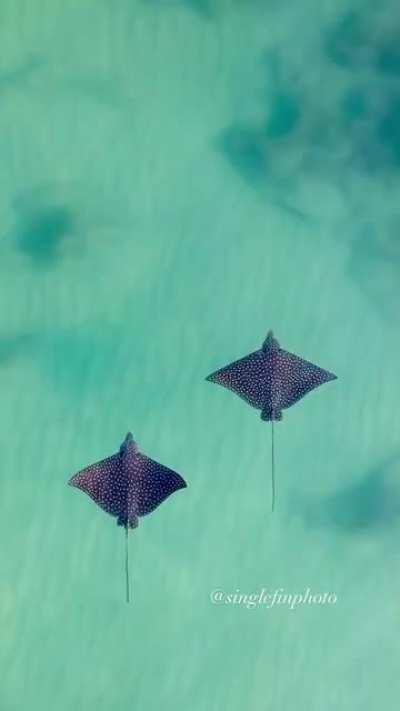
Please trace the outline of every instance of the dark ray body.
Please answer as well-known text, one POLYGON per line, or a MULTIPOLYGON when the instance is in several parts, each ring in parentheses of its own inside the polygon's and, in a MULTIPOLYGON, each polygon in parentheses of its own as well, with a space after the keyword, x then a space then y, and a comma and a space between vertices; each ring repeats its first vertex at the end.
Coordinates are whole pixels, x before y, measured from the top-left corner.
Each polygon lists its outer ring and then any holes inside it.
MULTIPOLYGON (((170 495, 176 491, 186 487, 186 482, 179 474, 144 455, 139 451, 136 443, 129 432, 120 448, 119 452, 84 469, 76 474, 70 479, 69 484, 87 493, 104 511, 117 518, 118 525, 125 527, 127 536, 129 528, 137 528, 139 517, 149 514, 156 508, 170 495)), ((127 596, 129 600, 129 581, 127 576, 127 596)))
POLYGON ((261 419, 272 423, 272 473, 273 495, 272 509, 274 506, 274 458, 273 421, 282 419, 282 410, 290 407, 297 402, 309 392, 326 382, 336 379, 335 375, 281 348, 270 330, 264 342, 260 349, 212 373, 207 379, 232 391, 238 395, 254 408, 261 410, 261 419))
POLYGON ((271 330, 260 349, 216 371, 206 378, 210 381, 219 384, 233 391, 253 407, 261 410, 261 418, 268 421, 282 419, 282 410, 290 407, 312 390, 326 382, 336 379, 335 375, 295 355, 280 348, 278 341, 274 337, 271 330))

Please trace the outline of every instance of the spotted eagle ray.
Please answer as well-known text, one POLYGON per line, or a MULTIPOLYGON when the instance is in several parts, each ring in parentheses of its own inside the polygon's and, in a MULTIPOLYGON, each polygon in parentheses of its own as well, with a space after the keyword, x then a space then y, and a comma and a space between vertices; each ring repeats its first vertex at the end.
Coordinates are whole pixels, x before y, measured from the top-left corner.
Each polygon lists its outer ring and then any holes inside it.
POLYGON ((274 511, 275 497, 274 420, 282 420, 282 410, 290 407, 312 390, 326 382, 336 379, 337 376, 295 355, 280 348, 279 342, 275 339, 271 329, 260 349, 208 375, 207 380, 221 385, 237 394, 253 407, 261 410, 261 419, 265 421, 271 421, 271 459, 272 511, 274 511))
POLYGON ((119 452, 80 471, 69 480, 69 485, 79 488, 91 497, 104 511, 117 518, 117 524, 124 527, 126 532, 125 561, 126 585, 126 600, 130 601, 128 532, 130 528, 137 528, 139 521, 139 517, 149 514, 163 502, 172 493, 187 486, 185 481, 178 473, 151 459, 140 452, 130 431, 120 447, 119 452))

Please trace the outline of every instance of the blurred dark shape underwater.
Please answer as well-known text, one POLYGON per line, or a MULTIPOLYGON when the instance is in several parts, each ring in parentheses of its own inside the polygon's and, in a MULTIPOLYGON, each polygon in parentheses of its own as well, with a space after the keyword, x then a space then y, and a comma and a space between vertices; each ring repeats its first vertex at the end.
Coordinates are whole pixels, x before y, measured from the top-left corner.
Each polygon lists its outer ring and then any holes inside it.
POLYGON ((264 180, 268 173, 268 166, 266 145, 266 134, 261 130, 238 124, 233 124, 225 129, 216 141, 216 145, 228 158, 231 164, 250 185, 257 186, 260 182, 264 180))
POLYGON ((45 185, 20 193, 13 201, 13 207, 15 215, 15 224, 11 236, 12 241, 19 252, 28 257, 33 266, 40 268, 47 268, 55 266, 61 258, 66 242, 74 235, 77 225, 77 218, 76 214, 69 205, 68 199, 63 195, 58 186, 54 185, 45 185))
POLYGON ((16 229, 16 239, 19 250, 28 256, 35 265, 41 267, 53 266, 60 259, 63 243, 72 234, 74 227, 74 216, 72 211, 66 206, 59 205, 35 210, 22 208, 19 209, 18 225, 16 229))
MULTIPOLYGON (((240 117, 240 110, 215 139, 214 146, 246 184, 267 202, 293 215, 313 222, 314 218, 349 248, 348 273, 365 296, 371 299, 385 316, 396 317, 400 288, 400 233, 394 225, 386 226, 382 207, 398 203, 398 180, 400 173, 400 32, 394 18, 400 19, 399 7, 392 2, 384 2, 381 6, 368 2, 360 10, 343 13, 323 30, 320 43, 308 53, 291 53, 280 47, 272 48, 259 64, 264 67, 264 100, 255 118, 240 117), (334 209, 325 200, 325 190, 335 198, 334 209)), ((244 93, 243 106, 253 106, 258 78, 247 100, 244 93)))
POLYGON ((13 68, 0 68, 0 94, 7 89, 11 89, 18 88, 20 83, 24 83, 28 79, 35 74, 38 69, 42 68, 45 64, 45 60, 37 56, 31 56, 30 58, 13 68))
POLYGON ((143 0, 147 3, 150 3, 161 8, 171 6, 169 7, 173 7, 180 6, 194 11, 205 18, 211 18, 213 9, 212 6, 214 0, 143 0))
MULTIPOLYGON (((264 104, 259 106, 256 119, 242 118, 238 112, 216 138, 215 146, 252 189, 264 188, 271 195, 278 194, 292 203, 301 200, 302 191, 309 180, 318 179, 340 191, 357 190, 357 173, 385 182, 390 175, 399 171, 400 164, 400 67, 399 32, 393 29, 393 13, 380 12, 374 5, 369 4, 358 12, 345 13, 327 29, 320 46, 312 49, 312 54, 289 53, 282 47, 275 47, 263 58, 265 95, 264 104), (312 68, 308 64, 314 60, 312 68)), ((247 100, 243 95, 242 106, 251 105, 255 100, 257 81, 247 100)))
POLYGON ((368 36, 368 30, 363 22, 364 16, 364 12, 350 11, 342 15, 336 23, 329 29, 325 38, 325 49, 327 54, 333 62, 347 69, 351 69, 362 64, 373 61, 374 53, 374 47, 368 36))
POLYGON ((210 18, 212 15, 212 6, 213 0, 182 0, 182 4, 188 8, 195 11, 205 18, 210 18))
POLYGON ((0 336, 0 365, 5 365, 13 361, 20 356, 27 354, 27 347, 31 345, 32 341, 32 334, 25 333, 27 334, 22 334, 10 336, 0 336))
POLYGON ((378 5, 369 1, 362 9, 347 12, 342 15, 328 31, 325 38, 325 50, 330 59, 338 65, 349 70, 364 68, 375 70, 394 77, 400 76, 399 19, 400 19, 398 5, 393 3, 384 2, 378 5))
MULTIPOLYGON (((79 328, 52 328, 48 330, 39 329, 35 332, 10 339, 0 339, 0 364, 4 352, 4 361, 23 353, 31 358, 32 362, 38 369, 44 380, 48 382, 53 392, 59 392, 71 399, 75 404, 88 396, 103 398, 115 385, 122 373, 128 368, 132 358, 124 347, 120 348, 115 345, 120 342, 120 333, 106 323, 94 323, 88 322, 79 328)), ((128 349, 131 344, 128 339, 128 349)))
POLYGON ((352 484, 328 496, 324 499, 310 503, 304 501, 302 505, 302 515, 306 523, 313 527, 333 527, 339 529, 348 534, 364 533, 373 532, 393 526, 400 522, 400 486, 399 482, 400 464, 400 454, 396 453, 370 469, 362 480, 352 484))
POLYGON ((351 250, 348 265, 349 274, 370 301, 381 313, 390 318, 398 318, 398 314, 400 299, 400 218, 396 217, 392 220, 388 219, 381 225, 370 225, 361 230, 351 243, 351 250))

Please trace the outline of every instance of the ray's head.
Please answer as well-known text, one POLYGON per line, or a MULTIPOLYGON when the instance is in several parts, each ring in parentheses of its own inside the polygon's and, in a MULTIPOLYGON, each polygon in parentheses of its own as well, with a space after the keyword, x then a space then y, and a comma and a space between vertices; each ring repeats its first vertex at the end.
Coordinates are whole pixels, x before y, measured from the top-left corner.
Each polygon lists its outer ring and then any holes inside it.
POLYGON ((262 345, 262 351, 265 353, 273 353, 279 351, 280 347, 279 343, 275 337, 272 330, 269 330, 265 339, 262 345))
POLYGON ((136 452, 137 450, 137 445, 135 441, 131 432, 128 432, 123 442, 120 447, 120 454, 126 454, 132 452, 136 452))

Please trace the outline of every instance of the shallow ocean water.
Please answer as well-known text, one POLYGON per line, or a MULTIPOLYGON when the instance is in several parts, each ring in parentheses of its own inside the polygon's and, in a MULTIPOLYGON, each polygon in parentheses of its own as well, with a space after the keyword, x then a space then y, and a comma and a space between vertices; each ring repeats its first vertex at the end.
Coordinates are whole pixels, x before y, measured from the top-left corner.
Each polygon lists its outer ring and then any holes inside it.
POLYGON ((0 10, 0 230, 1 511, 0 644, 2 711, 165 709, 203 711, 274 709, 281 711, 364 711, 397 709, 399 656, 396 631, 399 610, 400 432, 397 425, 400 279, 400 93, 399 10, 393 0, 380 3, 303 0, 298 4, 273 0, 29 0, 3 0, 0 10), (70 476, 83 466, 115 452, 130 429, 142 450, 180 472, 189 484, 142 522, 130 539, 134 601, 129 607, 124 601, 124 546, 122 530, 84 495, 65 486, 70 476), (241 399, 203 380, 212 370, 259 347, 271 327, 284 347, 338 374, 338 380, 315 391, 287 412, 276 427, 277 511, 270 515, 270 429, 241 399), (212 591, 258 593, 262 590, 333 592, 337 604, 285 606, 211 604, 212 591))

